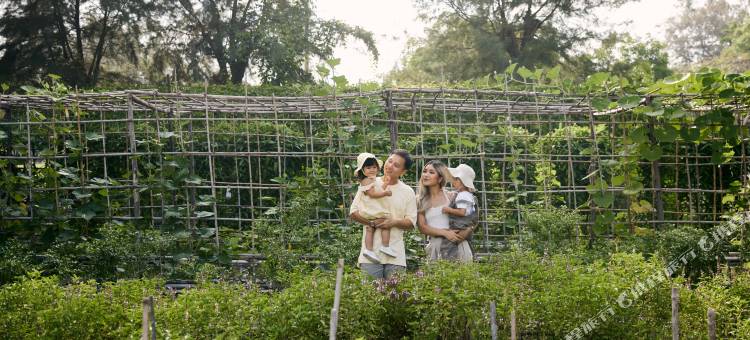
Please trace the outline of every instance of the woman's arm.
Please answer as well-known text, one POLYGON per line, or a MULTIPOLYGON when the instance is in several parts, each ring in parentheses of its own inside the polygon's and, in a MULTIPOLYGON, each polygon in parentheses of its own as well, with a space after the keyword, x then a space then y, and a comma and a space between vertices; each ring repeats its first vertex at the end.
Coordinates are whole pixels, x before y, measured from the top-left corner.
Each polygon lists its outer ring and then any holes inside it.
POLYGON ((426 219, 424 213, 418 213, 418 223, 419 231, 423 234, 430 236, 443 237, 453 242, 460 241, 457 235, 456 231, 445 229, 434 228, 430 226, 426 223, 426 219))

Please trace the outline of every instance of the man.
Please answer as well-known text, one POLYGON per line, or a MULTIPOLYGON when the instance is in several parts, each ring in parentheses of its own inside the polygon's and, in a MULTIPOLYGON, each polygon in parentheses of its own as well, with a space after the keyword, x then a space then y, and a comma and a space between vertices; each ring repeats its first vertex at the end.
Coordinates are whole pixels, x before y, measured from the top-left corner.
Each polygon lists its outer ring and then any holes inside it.
MULTIPOLYGON (((363 224, 363 234, 358 264, 362 270, 377 279, 390 278, 394 273, 406 270, 406 256, 403 235, 404 231, 412 229, 416 224, 417 214, 416 197, 413 189, 404 183, 400 179, 412 165, 413 161, 406 150, 398 149, 391 152, 383 167, 384 177, 376 179, 375 185, 382 187, 382 183, 387 183, 388 189, 392 192, 392 196, 381 198, 388 200, 390 216, 384 219, 370 220, 365 219, 359 215, 357 205, 353 203, 350 209, 350 217, 355 221, 363 224), (390 229, 390 246, 396 253, 395 257, 385 256, 381 257, 380 263, 376 263, 366 258, 362 253, 366 249, 364 240, 367 226, 379 229, 390 229)), ((373 249, 378 249, 381 244, 380 233, 376 232, 373 241, 373 249)), ((354 202, 360 201, 355 197, 354 202)), ((357 195, 364 194, 358 191, 357 195)))

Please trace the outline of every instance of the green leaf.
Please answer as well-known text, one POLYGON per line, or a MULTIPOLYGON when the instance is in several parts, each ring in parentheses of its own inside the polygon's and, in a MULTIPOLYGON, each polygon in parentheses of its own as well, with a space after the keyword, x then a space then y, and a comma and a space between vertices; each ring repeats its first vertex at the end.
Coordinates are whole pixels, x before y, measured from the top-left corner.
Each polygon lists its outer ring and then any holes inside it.
POLYGON ((213 216, 214 214, 213 212, 205 211, 196 211, 195 214, 196 217, 199 218, 203 218, 213 216))
MULTIPOLYGON (((0 130, 0 139, 6 139, 8 137, 6 133, 5 132, 5 131, 0 130)), ((1 116, 0 118, 1 120, 1 116)))
POLYGON ((623 184, 625 180, 625 176, 623 175, 619 175, 617 176, 613 176, 611 180, 612 180, 612 185, 615 186, 619 186, 623 184))
POLYGON ((547 77, 552 80, 555 80, 559 78, 561 67, 562 66, 558 65, 552 68, 547 71, 547 77))
POLYGON ((695 126, 691 126, 687 127, 683 126, 684 127, 680 129, 680 136, 681 136, 683 140, 690 142, 695 142, 699 140, 701 132, 699 128, 695 126))
POLYGON ((616 160, 612 159, 604 159, 606 160, 602 160, 598 163, 604 167, 614 167, 618 165, 620 163, 616 160))
POLYGON ((203 179, 196 175, 194 175, 190 177, 185 179, 184 181, 189 184, 200 185, 203 181, 203 179))
POLYGON ((330 70, 325 66, 321 64, 316 67, 316 69, 321 78, 325 78, 330 74, 330 70))
POLYGON ((655 145, 651 146, 645 145, 640 149, 640 153, 643 158, 649 161, 655 161, 660 159, 662 155, 662 149, 660 145, 655 145))
POLYGON ((88 192, 83 192, 79 190, 75 190, 72 192, 76 199, 88 198, 92 196, 92 193, 88 192))
POLYGON ((686 81, 690 78, 692 74, 691 73, 687 73, 678 79, 674 77, 669 77, 664 79, 664 84, 669 85, 674 85, 678 84, 683 83, 686 81))
POLYGON ((642 113, 650 117, 659 117, 664 115, 664 110, 662 109, 652 109, 650 108, 642 113))
POLYGON ((347 86, 348 85, 348 81, 345 76, 341 75, 342 76, 335 76, 332 78, 337 88, 343 88, 347 86))
POLYGON ((615 196, 613 192, 598 192, 600 193, 592 194, 592 199, 597 206, 602 208, 606 208, 610 207, 613 203, 615 198, 615 196))
POLYGON ((610 77, 610 74, 606 72, 597 72, 587 77, 586 84, 590 85, 595 87, 603 85, 606 80, 610 77))
POLYGON ((606 191, 609 186, 607 182, 599 179, 596 179, 593 183, 586 186, 587 191, 592 195, 597 193, 606 191))
POLYGON ((725 194, 722 198, 722 204, 724 204, 733 203, 735 200, 735 195, 731 194, 725 194))
POLYGON ((326 60, 326 62, 331 68, 335 68, 336 66, 340 65, 341 61, 341 59, 339 58, 333 58, 326 60))
POLYGON ((592 107, 596 109, 598 111, 603 111, 609 108, 610 99, 598 97, 592 99, 591 102, 592 107))
POLYGON ((619 106, 625 109, 629 109, 638 106, 641 101, 641 97, 637 96, 629 95, 627 95, 622 97, 617 101, 619 105, 619 106))
MULTIPOLYGON (((3 94, 4 92, 9 91, 7 90, 11 87, 6 83, 2 83, 0 86, 2 89, 3 94)), ((1 116, 0 118, 2 118, 1 116)))
POLYGON ((178 135, 174 132, 170 131, 161 131, 163 132, 159 132, 158 135, 161 138, 168 138, 175 137, 178 135))
POLYGON ((631 196, 636 195, 642 191, 644 187, 642 183, 637 181, 630 181, 630 182, 626 184, 624 189, 623 190, 623 194, 626 195, 631 196))
POLYGON ((662 143, 671 143, 676 139, 678 131, 671 125, 665 125, 663 126, 657 127, 654 131, 655 136, 658 141, 662 143))
POLYGON ((508 74, 512 74, 515 70, 517 66, 517 63, 512 63, 505 69, 505 73, 508 74))
POLYGON ((630 133, 628 137, 635 143, 638 144, 643 144, 647 142, 648 142, 647 129, 643 126, 639 126, 639 127, 635 129, 630 133))
POLYGON ((672 119, 676 119, 684 117, 686 114, 685 110, 679 107, 671 107, 664 110, 668 118, 672 119))
POLYGON ((104 139, 104 136, 100 134, 93 132, 87 132, 85 136, 86 140, 91 141, 96 141, 104 139))
POLYGON ((638 202, 632 202, 630 208, 633 212, 638 213, 647 213, 653 211, 654 209, 650 203, 651 202, 649 202, 645 200, 641 200, 638 202))
POLYGON ((525 79, 534 79, 534 73, 525 67, 523 66, 521 66, 517 71, 518 74, 525 79))

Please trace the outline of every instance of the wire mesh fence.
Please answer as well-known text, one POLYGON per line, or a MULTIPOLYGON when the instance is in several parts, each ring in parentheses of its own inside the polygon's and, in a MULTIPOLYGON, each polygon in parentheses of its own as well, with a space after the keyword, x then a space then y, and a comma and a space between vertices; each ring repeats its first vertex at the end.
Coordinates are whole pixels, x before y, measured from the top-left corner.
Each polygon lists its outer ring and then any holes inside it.
POLYGON ((523 236, 524 212, 565 206, 587 216, 579 234, 611 235, 633 230, 635 225, 713 224, 740 199, 747 182, 747 98, 724 99, 696 96, 639 96, 632 99, 505 91, 457 89, 393 89, 331 96, 270 97, 169 93, 142 91, 76 94, 63 97, 1 95, 0 103, 5 113, 0 124, 0 164, 3 170, 0 217, 6 224, 66 222, 86 224, 104 220, 133 220, 158 226, 179 225, 191 230, 212 230, 217 245, 221 242, 219 230, 251 230, 257 221, 279 221, 295 191, 304 189, 313 179, 328 195, 318 203, 312 225, 323 222, 347 223, 348 208, 357 187, 352 174, 357 153, 369 151, 383 158, 394 148, 404 148, 414 156, 415 165, 402 180, 416 188, 424 162, 437 158, 452 167, 464 162, 474 168, 482 223, 474 242, 485 251, 493 251, 508 240, 523 236))

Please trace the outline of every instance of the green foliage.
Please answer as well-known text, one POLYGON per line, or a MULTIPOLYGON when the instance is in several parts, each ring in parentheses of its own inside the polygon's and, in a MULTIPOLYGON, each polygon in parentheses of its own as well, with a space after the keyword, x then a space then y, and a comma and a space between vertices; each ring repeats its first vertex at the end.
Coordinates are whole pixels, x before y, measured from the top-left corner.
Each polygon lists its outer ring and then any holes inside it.
MULTIPOLYGON (((589 22, 594 21, 588 14, 600 7, 623 5, 627 0, 579 1, 538 1, 516 2, 476 0, 467 1, 422 0, 417 3, 423 17, 429 19, 432 26, 428 28, 426 38, 422 41, 412 41, 411 51, 404 60, 404 69, 392 72, 385 81, 410 84, 427 82, 440 83, 458 81, 500 74, 509 66, 519 63, 516 73, 525 80, 540 80, 541 73, 530 71, 531 67, 552 66, 560 60, 570 57, 572 47, 587 40, 593 34, 584 24, 575 26, 574 22, 589 22)), ((548 76, 555 77, 559 69, 548 76)))
POLYGON ((157 280, 125 281, 98 286, 94 281, 82 282, 75 282, 67 286, 60 286, 54 276, 41 278, 38 273, 33 273, 19 282, 0 287, 0 308, 7 312, 0 322, 0 331, 8 339, 37 338, 76 338, 83 339, 106 338, 122 338, 136 336, 140 329, 141 301, 143 297, 156 295, 156 287, 164 283, 157 280))
MULTIPOLYGON (((714 242, 710 233, 700 229, 686 225, 682 226, 669 228, 658 233, 657 254, 666 262, 677 260, 683 253, 690 250, 701 251, 699 246, 701 238, 705 238, 714 242)), ((702 255, 692 260, 685 266, 682 275, 696 283, 703 276, 708 276, 716 271, 716 258, 722 255, 724 250, 726 249, 724 244, 718 244, 709 251, 702 251, 702 255)))
POLYGON ((169 273, 170 265, 164 261, 164 255, 171 255, 175 246, 176 239, 175 235, 153 230, 147 230, 133 231, 132 226, 128 225, 107 224, 100 229, 98 235, 77 240, 65 240, 56 242, 43 252, 43 259, 39 265, 47 275, 54 274, 66 280, 76 277, 85 279, 114 280, 121 278, 138 278, 146 276, 152 276, 158 273, 169 273))
POLYGON ((12 239, 0 244, 0 285, 2 285, 14 281, 17 277, 21 277, 27 273, 38 269, 36 263, 35 265, 30 247, 25 243, 15 239, 12 239))
MULTIPOLYGON (((705 315, 708 306, 718 311, 718 330, 722 337, 744 338, 750 298, 750 278, 747 273, 738 274, 732 279, 724 275, 702 282, 693 289, 666 280, 634 297, 636 284, 663 270, 663 263, 655 260, 647 261, 637 254, 615 254, 607 260, 584 264, 568 256, 539 257, 532 253, 515 251, 495 256, 488 263, 463 265, 445 262, 434 263, 414 273, 404 274, 386 281, 372 282, 364 278, 359 270, 345 271, 339 315, 338 338, 401 338, 432 339, 438 336, 442 338, 489 338, 489 301, 497 302, 498 334, 510 334, 508 318, 512 308, 516 311, 519 335, 528 338, 560 339, 605 308, 612 306, 614 313, 596 327, 590 335, 595 338, 639 339, 668 337, 670 333, 670 284, 680 287, 681 335, 689 339, 705 335, 705 315), (627 309, 618 305, 617 298, 625 292, 630 299, 627 309)), ((154 296, 157 328, 160 337, 219 338, 325 338, 334 295, 335 275, 331 271, 291 274, 289 287, 279 293, 261 293, 256 288, 230 283, 204 283, 175 297, 158 288, 164 283, 157 280, 121 281, 100 286, 92 282, 78 282, 61 287, 54 277, 41 278, 36 274, 0 288, 0 305, 5 315, 0 321, 0 331, 8 339, 59 337, 91 338, 112 337, 137 337, 140 329, 141 300, 147 296, 154 296)))
POLYGON ((261 318, 263 310, 270 299, 253 288, 249 289, 243 285, 226 283, 205 283, 197 289, 192 289, 181 293, 177 299, 172 301, 166 296, 164 302, 157 300, 156 313, 158 336, 168 338, 259 338, 261 327, 268 324, 267 320, 261 318))
POLYGON ((524 211, 522 219, 525 223, 523 244, 528 246, 533 250, 540 254, 549 253, 557 253, 575 244, 576 236, 582 232, 581 224, 583 217, 577 212, 564 207, 558 208, 549 208, 537 210, 533 210, 529 209, 524 211))

